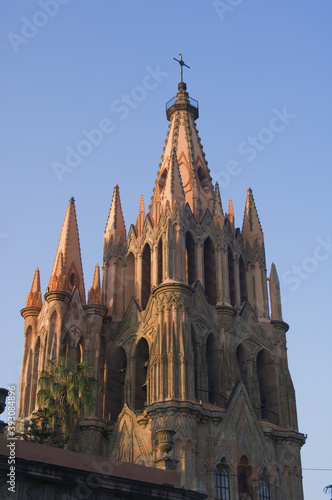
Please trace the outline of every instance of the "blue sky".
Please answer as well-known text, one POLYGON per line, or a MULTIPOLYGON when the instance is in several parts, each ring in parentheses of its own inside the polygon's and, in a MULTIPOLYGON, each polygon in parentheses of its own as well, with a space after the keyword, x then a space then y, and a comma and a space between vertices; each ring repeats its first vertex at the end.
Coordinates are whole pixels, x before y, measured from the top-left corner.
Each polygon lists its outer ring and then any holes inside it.
MULTIPOLYGON (((36 266, 40 268, 43 294, 47 285, 68 200, 74 195, 78 219, 86 290, 90 288, 95 262, 102 264, 103 233, 115 183, 119 184, 127 231, 136 218, 141 193, 148 207, 168 125, 165 114, 165 103, 176 93, 180 70, 173 59, 181 52, 190 68, 184 72, 191 96, 199 101, 200 115, 197 124, 213 179, 219 181, 225 212, 230 195, 233 199, 236 226, 241 228, 247 188, 252 187, 264 233, 268 272, 272 262, 276 263, 284 296, 283 319, 290 324, 288 343, 289 364, 296 391, 300 430, 309 436, 302 452, 303 468, 315 469, 332 468, 331 436, 331 330, 328 320, 332 261, 331 198, 331 90, 332 60, 330 52, 332 8, 330 0, 315 2, 304 0, 225 0, 218 4, 212 0, 152 1, 89 1, 62 0, 42 8, 43 0, 2 1, 0 21, 2 76, 0 83, 1 114, 0 253, 0 298, 2 325, 0 358, 1 386, 18 383, 24 339, 23 322, 18 312, 24 306, 36 266), (97 126, 105 131, 94 135, 95 144, 88 148, 83 142, 97 126), (82 154, 73 158, 72 151, 78 149, 82 154)), ((328 498, 321 490, 332 481, 332 472, 303 470, 305 499, 328 498)))

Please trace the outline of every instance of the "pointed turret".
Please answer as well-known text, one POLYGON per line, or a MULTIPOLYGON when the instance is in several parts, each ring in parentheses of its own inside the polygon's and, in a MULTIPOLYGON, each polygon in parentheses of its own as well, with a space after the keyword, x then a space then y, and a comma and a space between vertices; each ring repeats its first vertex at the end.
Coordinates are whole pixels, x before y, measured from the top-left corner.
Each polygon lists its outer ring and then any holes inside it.
POLYGON ((83 272, 78 229, 74 198, 71 198, 68 205, 61 231, 58 245, 50 278, 48 287, 48 291, 63 291, 71 293, 76 285, 78 287, 82 304, 85 305, 85 293, 83 272))
POLYGON ((272 263, 271 268, 269 283, 270 289, 271 313, 271 319, 276 320, 283 321, 282 314, 280 286, 279 278, 277 272, 276 267, 274 263, 272 263))
POLYGON ((243 223, 242 232, 242 236, 244 244, 248 241, 252 247, 256 239, 259 244, 261 244, 264 242, 264 238, 256 207, 254 200, 253 194, 251 188, 248 188, 243 223))
POLYGON ((35 271, 34 275, 30 292, 27 295, 26 303, 26 307, 36 307, 41 308, 42 306, 42 299, 40 281, 40 275, 38 267, 37 267, 35 271))
POLYGON ((219 224, 221 228, 224 220, 223 206, 222 208, 222 205, 220 191, 218 182, 216 182, 215 187, 214 196, 213 217, 215 224, 219 224))
POLYGON ((138 217, 137 215, 136 223, 137 235, 140 236, 141 236, 143 229, 145 217, 145 213, 144 200, 143 195, 141 195, 140 199, 138 217))
POLYGON ((105 229, 104 236, 105 241, 108 243, 113 235, 114 242, 117 244, 120 237, 124 243, 126 240, 126 232, 125 223, 122 210, 119 190, 119 186, 116 184, 114 188, 113 196, 111 205, 105 229))
POLYGON ((103 292, 101 288, 100 281, 100 271, 99 266, 100 265, 96 264, 94 272, 93 280, 91 289, 88 292, 88 304, 90 305, 92 304, 103 305, 103 292))
POLYGON ((150 213, 154 214, 154 197, 157 185, 159 189, 162 208, 169 200, 170 192, 165 188, 173 181, 167 178, 173 174, 171 169, 175 164, 174 175, 174 192, 171 197, 180 204, 184 195, 185 203, 188 203, 197 221, 199 221, 208 208, 213 213, 214 193, 212 182, 195 121, 198 117, 198 102, 189 97, 186 84, 180 81, 177 95, 166 104, 167 116, 170 124, 158 172, 150 213), (177 168, 179 172, 179 179, 177 182, 175 172, 177 168))

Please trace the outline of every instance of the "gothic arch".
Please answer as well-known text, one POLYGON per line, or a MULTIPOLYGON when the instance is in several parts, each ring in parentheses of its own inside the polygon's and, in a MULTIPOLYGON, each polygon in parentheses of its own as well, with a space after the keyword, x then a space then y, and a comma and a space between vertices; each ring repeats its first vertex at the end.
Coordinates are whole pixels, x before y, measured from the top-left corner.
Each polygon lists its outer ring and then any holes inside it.
POLYGON ((269 421, 279 426, 278 396, 278 393, 276 377, 275 364, 271 354, 266 349, 262 349, 258 354, 256 363, 260 394, 261 408, 261 418, 269 421))
POLYGON ((58 314, 57 310, 54 310, 51 315, 49 322, 49 331, 47 349, 47 359, 56 359, 57 355, 57 339, 59 332, 57 331, 58 329, 58 314))
POLYGON ((224 459, 215 465, 214 472, 214 476, 215 498, 217 500, 229 500, 230 498, 231 487, 230 480, 230 472, 229 467, 227 467, 224 459))
POLYGON ((254 498, 253 487, 253 476, 252 467, 249 463, 247 456, 244 455, 240 458, 237 469, 238 477, 238 491, 240 495, 244 493, 249 493, 251 496, 251 498, 254 498))
POLYGON ((163 238, 161 235, 157 246, 157 285, 158 285, 163 282, 163 274, 164 276, 163 269, 163 238))
POLYGON ((216 277, 215 254, 215 247, 209 235, 204 242, 203 249, 204 271, 204 287, 208 302, 212 305, 215 305, 217 300, 216 299, 217 292, 216 291, 216 277))
POLYGON ((247 287, 246 270, 244 261, 242 256, 240 256, 239 259, 239 276, 240 284, 239 282, 240 292, 240 302, 241 304, 247 300, 248 296, 247 291, 247 287))
POLYGON ((83 336, 81 336, 77 344, 76 349, 76 364, 83 363, 84 359, 84 340, 83 336))
POLYGON ((35 410, 36 404, 36 397, 38 390, 39 365, 40 351, 40 337, 38 336, 36 341, 35 346, 32 352, 32 357, 31 372, 30 370, 31 375, 30 392, 31 390, 30 397, 30 413, 35 410))
POLYGON ((123 407, 125 402, 125 382, 127 367, 127 357, 123 347, 118 347, 114 353, 110 357, 107 367, 106 393, 105 410, 105 418, 114 422, 115 422, 123 407))
POLYGON ((132 297, 135 297, 135 284, 136 280, 135 275, 135 259, 134 255, 131 251, 127 256, 125 262, 125 310, 126 310, 132 297))
POLYGON ((141 301, 142 309, 145 309, 150 296, 151 288, 151 250, 150 246, 147 242, 144 246, 142 253, 142 276, 141 297, 141 301))
POLYGON ((142 337, 138 342, 136 346, 135 355, 135 404, 134 406, 136 410, 142 410, 147 403, 148 391, 147 384, 147 380, 149 357, 149 347, 148 343, 146 339, 142 337))
POLYGON ((241 379, 249 395, 250 395, 249 380, 248 369, 247 365, 248 365, 247 359, 248 361, 248 354, 246 349, 243 343, 242 343, 240 344, 239 344, 236 350, 236 356, 240 374, 241 379))
POLYGON ((230 302, 232 306, 235 306, 236 302, 235 280, 234 257, 232 250, 230 246, 228 246, 228 250, 227 254, 228 258, 228 272, 229 286, 230 302))
POLYGON ((221 402, 221 398, 220 395, 221 391, 220 380, 220 364, 218 356, 217 343, 216 339, 211 332, 206 339, 206 354, 207 370, 208 388, 207 386, 208 402, 211 403, 216 404, 220 406, 221 402))
POLYGON ((186 264, 186 284, 192 285, 196 280, 196 257, 195 242, 192 234, 189 230, 186 232, 185 239, 186 264))

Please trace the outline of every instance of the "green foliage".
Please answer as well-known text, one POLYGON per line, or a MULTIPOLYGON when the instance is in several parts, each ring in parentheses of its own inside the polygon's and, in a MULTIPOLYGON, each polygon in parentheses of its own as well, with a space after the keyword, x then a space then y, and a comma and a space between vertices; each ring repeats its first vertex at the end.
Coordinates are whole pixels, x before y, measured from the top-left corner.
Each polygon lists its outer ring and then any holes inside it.
POLYGON ((65 443, 65 440, 62 435, 61 428, 61 424, 58 417, 57 412, 49 410, 48 408, 41 408, 33 413, 28 430, 23 436, 24 440, 46 445, 53 446, 63 447, 65 443))
POLYGON ((50 414, 54 416, 53 424, 58 423, 67 440, 78 420, 86 416, 91 415, 96 405, 96 394, 97 380, 93 377, 91 364, 85 362, 74 365, 71 361, 65 362, 64 358, 60 358, 59 361, 53 360, 48 360, 46 370, 41 372, 38 382, 39 390, 37 394, 37 402, 40 407, 48 409, 50 414))

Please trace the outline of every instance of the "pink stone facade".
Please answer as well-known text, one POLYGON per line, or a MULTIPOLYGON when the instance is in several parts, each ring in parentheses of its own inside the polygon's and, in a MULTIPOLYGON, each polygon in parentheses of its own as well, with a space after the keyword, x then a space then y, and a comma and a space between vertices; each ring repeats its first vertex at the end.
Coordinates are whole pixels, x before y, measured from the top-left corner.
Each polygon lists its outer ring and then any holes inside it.
POLYGON ((176 98, 166 110, 170 123, 148 211, 141 196, 137 220, 127 233, 121 206, 119 187, 115 187, 104 235, 102 278, 97 264, 86 302, 75 206, 71 198, 65 217, 48 287, 42 302, 38 269, 35 275, 26 306, 21 312, 25 322, 25 340, 20 386, 19 417, 23 423, 37 407, 36 398, 38 373, 44 368, 48 358, 57 359, 62 356, 75 362, 88 361, 93 365, 99 389, 93 424, 83 423, 84 438, 80 437, 85 453, 97 452, 89 431, 95 433, 100 455, 117 460, 158 468, 177 470, 181 475, 181 484, 189 489, 206 492, 210 497, 220 499, 303 500, 300 450, 306 438, 298 431, 295 394, 287 363, 286 334, 288 327, 282 317, 279 281, 275 265, 267 277, 263 234, 251 188, 247 193, 242 229, 236 228, 232 201, 228 206, 228 213, 224 213, 218 185, 213 185, 197 129, 198 107, 187 92, 185 83, 180 83, 176 98))

